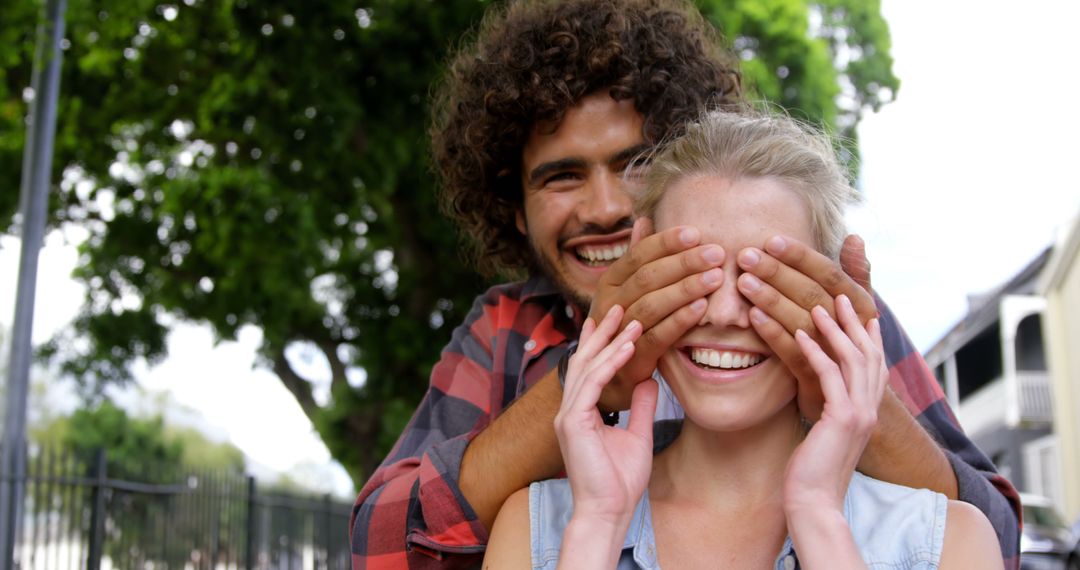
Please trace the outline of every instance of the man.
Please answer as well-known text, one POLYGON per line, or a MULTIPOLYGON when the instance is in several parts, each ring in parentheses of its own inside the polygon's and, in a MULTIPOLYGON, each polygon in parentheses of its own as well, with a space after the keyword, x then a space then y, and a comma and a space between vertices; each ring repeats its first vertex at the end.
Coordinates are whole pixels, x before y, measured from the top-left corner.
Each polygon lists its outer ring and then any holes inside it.
MULTIPOLYGON (((527 270, 528 281, 494 287, 479 298, 433 370, 430 390, 389 457, 362 489, 353 515, 353 567, 456 567, 478 565, 490 525, 506 496, 536 480, 558 476, 563 468, 552 424, 562 395, 556 363, 566 354, 587 315, 601 316, 616 303, 646 328, 633 357, 600 399, 602 412, 627 409, 633 385, 652 374, 658 355, 702 317, 705 297, 720 286, 723 276, 715 269, 727 255, 739 255, 739 290, 754 304, 753 327, 799 379, 799 408, 811 421, 820 413, 821 398, 816 379, 796 349, 792 335, 798 327, 810 331, 808 310, 842 292, 850 296, 864 321, 876 314, 873 298, 857 283, 869 284, 859 241, 848 240, 846 267, 856 280, 803 244, 778 236, 759 249, 729 252, 701 243, 696 228, 675 228, 650 236, 648 220, 633 221, 629 197, 644 166, 637 157, 707 105, 738 108, 742 92, 736 67, 720 49, 715 33, 686 0, 577 0, 566 2, 517 3, 488 15, 474 42, 457 55, 436 97, 433 137, 437 167, 443 179, 446 210, 475 241, 477 258, 486 270, 527 270)), ((879 424, 859 468, 878 479, 936 490, 972 503, 985 512, 997 530, 1006 561, 1015 567, 1018 536, 1015 491, 958 429, 935 381, 886 308, 881 307, 893 389, 880 407, 879 424)))

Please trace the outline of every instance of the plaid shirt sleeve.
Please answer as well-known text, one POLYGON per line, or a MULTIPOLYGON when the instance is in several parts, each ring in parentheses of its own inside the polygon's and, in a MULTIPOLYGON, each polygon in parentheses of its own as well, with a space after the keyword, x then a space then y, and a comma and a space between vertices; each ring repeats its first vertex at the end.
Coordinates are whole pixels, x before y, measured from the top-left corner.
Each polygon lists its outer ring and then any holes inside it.
POLYGON ((450 568, 479 566, 488 533, 461 493, 457 483, 461 459, 468 442, 488 424, 502 399, 495 379, 497 372, 492 353, 501 313, 513 310, 518 304, 510 303, 493 289, 477 299, 465 322, 457 328, 433 370, 428 391, 389 455, 362 488, 352 513, 351 530, 352 565, 354 569, 399 568, 450 568))
POLYGON ((998 474, 993 464, 966 436, 945 399, 943 391, 924 360, 883 301, 877 298, 886 356, 890 370, 890 386, 920 423, 942 447, 956 474, 960 499, 980 509, 989 519, 997 534, 1006 569, 1019 568, 1020 503, 1017 491, 1007 479, 998 474))

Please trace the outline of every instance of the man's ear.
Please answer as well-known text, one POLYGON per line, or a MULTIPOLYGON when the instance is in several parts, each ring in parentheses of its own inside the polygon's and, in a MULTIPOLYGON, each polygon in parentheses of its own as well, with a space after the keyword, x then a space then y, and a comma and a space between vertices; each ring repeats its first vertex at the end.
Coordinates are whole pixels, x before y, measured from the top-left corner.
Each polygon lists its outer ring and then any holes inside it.
POLYGON ((528 234, 527 230, 527 226, 523 209, 519 208, 515 214, 515 218, 516 226, 519 231, 522 235, 527 236, 528 234))

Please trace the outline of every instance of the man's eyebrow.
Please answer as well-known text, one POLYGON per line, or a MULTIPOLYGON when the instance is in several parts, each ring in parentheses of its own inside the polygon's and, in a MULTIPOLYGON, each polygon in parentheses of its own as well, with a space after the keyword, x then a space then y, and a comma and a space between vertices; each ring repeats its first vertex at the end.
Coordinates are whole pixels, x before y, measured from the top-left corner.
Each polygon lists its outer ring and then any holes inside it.
POLYGON ((646 154, 653 146, 646 143, 642 143, 631 147, 627 148, 617 153, 611 157, 608 162, 610 164, 619 164, 626 163, 641 155, 646 154))
POLYGON ((571 157, 543 163, 534 168, 529 172, 527 181, 529 186, 535 186, 544 178, 554 172, 572 169, 579 169, 585 167, 585 161, 579 158, 573 158, 571 157))

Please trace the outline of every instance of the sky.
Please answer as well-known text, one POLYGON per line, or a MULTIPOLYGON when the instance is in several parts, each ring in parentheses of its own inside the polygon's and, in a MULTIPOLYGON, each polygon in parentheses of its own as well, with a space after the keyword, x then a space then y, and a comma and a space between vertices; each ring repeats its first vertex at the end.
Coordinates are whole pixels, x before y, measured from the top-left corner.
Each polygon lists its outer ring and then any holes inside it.
POLYGON ((894 73, 902 80, 896 102, 865 118, 859 129, 863 165, 861 185, 867 201, 848 216, 849 226, 867 239, 875 288, 892 308, 918 348, 925 351, 966 313, 966 294, 987 291, 1007 280, 1055 239, 1055 232, 1080 212, 1080 187, 1074 166, 1080 155, 1080 115, 1055 101, 1068 101, 1080 94, 1075 58, 1080 48, 1072 29, 1080 19, 1080 3, 1067 0, 1033 0, 1019 5, 998 0, 933 2, 925 0, 888 0, 882 6, 893 36, 894 73))
MULTIPOLYGON (((966 295, 986 291, 1005 281, 1054 240, 1055 233, 1080 212, 1080 186, 1073 166, 1080 158, 1080 115, 1069 112, 1071 99, 1080 94, 1080 79, 1072 56, 1080 52, 1080 42, 1069 39, 1080 16, 1080 3, 1069 0, 1028 0, 1022 7, 999 0, 884 0, 881 5, 893 37, 894 72, 902 81, 896 101, 864 119, 859 129, 863 165, 860 183, 866 201, 848 214, 849 228, 866 238, 875 288, 892 308, 918 348, 926 350, 966 313, 966 295)), ((152 369, 140 365, 135 372, 143 392, 168 395, 182 421, 199 427, 216 439, 232 442, 245 452, 258 473, 286 472, 318 488, 346 496, 354 492, 343 469, 336 465, 295 401, 270 372, 252 367, 261 332, 251 327, 242 329, 236 342, 215 343, 208 328, 181 324, 169 336, 170 359, 152 369)), ((34 340, 42 343, 74 317, 84 292, 69 276, 76 260, 77 231, 50 234, 41 253, 34 340)), ((19 249, 18 239, 0 236, 0 325, 10 329, 13 316, 19 249)), ((325 361, 302 362, 311 377, 328 377, 325 361)), ((146 400, 130 389, 120 397, 134 407, 146 400)), ((71 397, 53 393, 57 406, 71 405, 71 397)))

